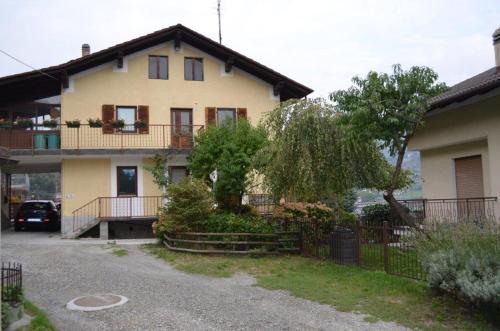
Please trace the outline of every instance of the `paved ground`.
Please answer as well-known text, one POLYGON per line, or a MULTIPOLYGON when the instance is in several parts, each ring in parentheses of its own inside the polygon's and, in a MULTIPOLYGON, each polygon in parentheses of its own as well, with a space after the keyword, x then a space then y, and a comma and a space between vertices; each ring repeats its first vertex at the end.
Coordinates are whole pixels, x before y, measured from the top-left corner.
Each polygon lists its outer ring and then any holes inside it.
POLYGON ((363 321, 363 316, 351 313, 341 313, 330 307, 294 297, 283 291, 271 291, 253 286, 254 279, 246 275, 239 275, 229 279, 225 279, 186 274, 174 269, 166 263, 146 254, 139 249, 136 242, 126 241, 118 242, 129 250, 129 256, 117 257, 102 242, 82 240, 60 240, 56 234, 38 233, 16 233, 8 231, 1 234, 1 254, 4 261, 17 261, 23 263, 26 296, 45 311, 59 330, 273 330, 403 330, 394 323, 381 323, 371 324, 363 321), (129 298, 129 302, 122 306, 98 312, 79 312, 65 310, 66 303, 77 296, 109 292, 123 295, 129 298))

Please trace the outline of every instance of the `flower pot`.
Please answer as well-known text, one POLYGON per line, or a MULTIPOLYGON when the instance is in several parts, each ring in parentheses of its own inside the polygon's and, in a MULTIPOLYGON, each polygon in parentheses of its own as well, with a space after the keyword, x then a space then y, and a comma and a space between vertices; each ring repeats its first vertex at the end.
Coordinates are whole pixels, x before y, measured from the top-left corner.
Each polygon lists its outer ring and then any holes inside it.
POLYGON ((40 150, 42 149, 46 149, 46 138, 44 134, 34 134, 33 139, 34 145, 34 149, 40 150))
POLYGON ((47 148, 51 150, 59 149, 60 142, 60 138, 58 134, 54 133, 47 135, 47 148))

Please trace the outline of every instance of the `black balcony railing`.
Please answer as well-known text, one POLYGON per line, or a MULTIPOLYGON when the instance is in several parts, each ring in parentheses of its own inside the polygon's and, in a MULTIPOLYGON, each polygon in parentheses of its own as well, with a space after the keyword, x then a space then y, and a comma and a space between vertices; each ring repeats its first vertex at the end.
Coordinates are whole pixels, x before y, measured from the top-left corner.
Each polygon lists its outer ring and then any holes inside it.
POLYGON ((496 221, 497 197, 478 197, 476 198, 461 198, 439 199, 419 199, 399 200, 402 204, 406 206, 417 220, 424 221, 474 221, 478 222, 485 221, 496 221))

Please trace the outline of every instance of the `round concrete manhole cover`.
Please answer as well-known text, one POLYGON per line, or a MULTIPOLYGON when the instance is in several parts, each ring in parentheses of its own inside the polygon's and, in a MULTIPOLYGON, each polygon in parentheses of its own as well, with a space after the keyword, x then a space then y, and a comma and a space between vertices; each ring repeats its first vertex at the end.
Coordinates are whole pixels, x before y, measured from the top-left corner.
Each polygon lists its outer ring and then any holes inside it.
POLYGON ((110 294, 98 294, 94 295, 91 295, 79 297, 74 299, 67 303, 67 308, 71 310, 90 311, 94 311, 111 308, 113 307, 122 305, 129 300, 125 297, 120 295, 110 294))

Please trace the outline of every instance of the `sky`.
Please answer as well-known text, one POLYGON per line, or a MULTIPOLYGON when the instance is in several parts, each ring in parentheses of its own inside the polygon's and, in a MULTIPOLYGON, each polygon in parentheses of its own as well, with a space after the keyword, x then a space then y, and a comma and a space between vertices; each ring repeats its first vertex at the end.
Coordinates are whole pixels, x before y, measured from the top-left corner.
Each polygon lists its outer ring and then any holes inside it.
MULTIPOLYGON (((399 63, 407 68, 413 65, 430 66, 438 72, 442 81, 452 85, 494 66, 494 54, 491 35, 500 25, 500 0, 453 1, 443 0, 426 1, 394 0, 362 1, 348 0, 310 1, 280 0, 222 0, 222 43, 227 46, 315 90, 313 96, 327 97, 329 92, 350 87, 352 76, 367 74, 370 70, 389 72, 392 64, 399 63)), ((217 0, 164 0, 158 1, 136 0, 92 0, 80 1, 58 0, 1 0, 0 5, 0 49, 37 68, 60 64, 80 56, 82 43, 89 43, 94 52, 175 24, 180 23, 214 40, 218 40, 217 0)), ((31 70, 0 53, 0 77, 31 70)))

